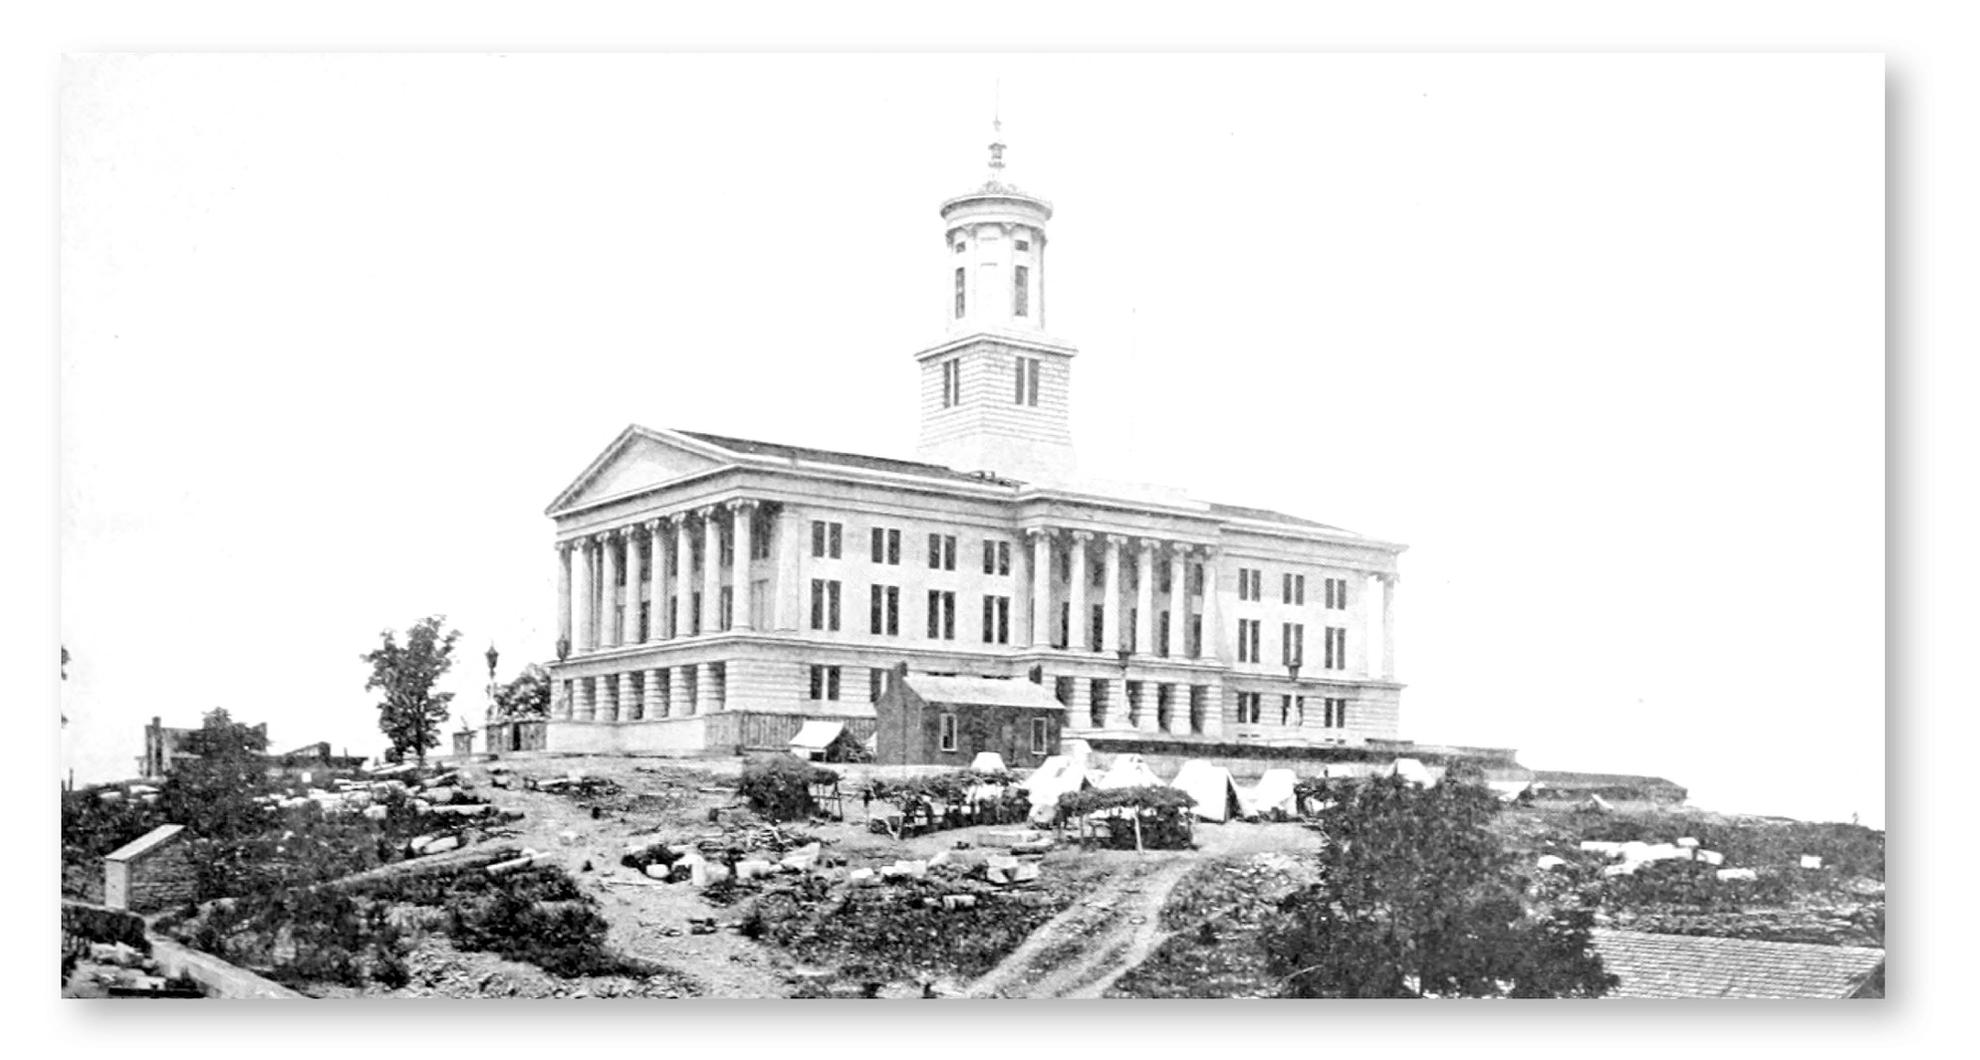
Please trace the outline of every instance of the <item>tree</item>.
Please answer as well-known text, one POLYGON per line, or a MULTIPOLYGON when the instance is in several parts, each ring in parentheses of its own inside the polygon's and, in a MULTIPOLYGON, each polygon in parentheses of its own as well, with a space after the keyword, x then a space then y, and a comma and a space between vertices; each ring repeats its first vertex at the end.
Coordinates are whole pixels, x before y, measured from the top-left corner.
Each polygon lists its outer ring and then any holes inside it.
POLYGON ((381 730, 389 737, 392 750, 400 755, 411 752, 423 766, 427 750, 438 745, 441 725, 448 717, 452 692, 434 692, 435 682, 451 668, 453 648, 460 634, 458 630, 441 631, 445 617, 436 615, 423 619, 406 632, 406 643, 401 647, 393 630, 381 631, 379 647, 361 657, 373 667, 365 689, 384 693, 379 705, 381 730))
POLYGON ((547 718, 550 711, 552 692, 550 677, 540 665, 530 664, 512 682, 497 686, 494 695, 497 720, 547 718))
POLYGON ((203 715, 202 727, 186 734, 178 748, 197 756, 173 764, 160 799, 167 819, 186 823, 203 838, 230 839, 253 832, 264 821, 265 811, 255 799, 268 789, 265 727, 235 723, 224 708, 216 708, 203 715))
POLYGON ((1398 776, 1329 784, 1318 815, 1328 842, 1316 859, 1320 882, 1286 899, 1266 945, 1271 964, 1289 995, 1307 997, 1597 997, 1616 985, 1592 950, 1592 896, 1559 879, 1526 880, 1489 826, 1501 804, 1489 789, 1453 777, 1432 788, 1419 788, 1398 776))

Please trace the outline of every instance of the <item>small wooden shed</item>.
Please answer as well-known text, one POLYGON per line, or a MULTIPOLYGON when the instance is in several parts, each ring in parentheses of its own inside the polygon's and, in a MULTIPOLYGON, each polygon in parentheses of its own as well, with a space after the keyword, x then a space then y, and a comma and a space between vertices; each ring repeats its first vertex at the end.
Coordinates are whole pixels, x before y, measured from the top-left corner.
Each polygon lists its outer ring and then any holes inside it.
POLYGON ((161 826, 105 856, 104 905, 141 912, 165 908, 193 900, 196 893, 196 873, 183 833, 184 825, 171 824, 161 826))

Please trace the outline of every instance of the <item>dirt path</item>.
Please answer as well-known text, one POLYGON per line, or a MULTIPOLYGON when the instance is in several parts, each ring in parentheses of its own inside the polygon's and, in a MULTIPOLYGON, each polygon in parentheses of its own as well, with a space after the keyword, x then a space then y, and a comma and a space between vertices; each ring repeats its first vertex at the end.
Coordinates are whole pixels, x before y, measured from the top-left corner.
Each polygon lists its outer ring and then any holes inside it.
POLYGON ((1175 889, 1192 870, 1216 858, 1245 855, 1271 850, 1312 850, 1318 842, 1312 832, 1291 825, 1238 825, 1198 828, 1196 850, 1152 853, 1143 861, 1124 868, 1034 933, 1002 962, 970 986, 968 997, 1099 998, 1120 978, 1148 958, 1171 934, 1160 927, 1160 912, 1175 889))
POLYGON ((1191 851, 1121 872, 1034 932, 1021 946, 969 988, 968 997, 1096 997, 1112 982, 1146 957, 1160 937, 1158 914, 1177 883, 1200 861, 1200 855, 1191 851))

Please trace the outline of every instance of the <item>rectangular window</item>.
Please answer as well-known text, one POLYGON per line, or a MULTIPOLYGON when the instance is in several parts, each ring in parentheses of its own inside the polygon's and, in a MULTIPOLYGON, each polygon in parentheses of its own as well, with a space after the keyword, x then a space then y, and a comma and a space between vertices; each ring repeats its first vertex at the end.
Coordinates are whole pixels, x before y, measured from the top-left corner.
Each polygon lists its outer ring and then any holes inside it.
POLYGON ((1172 612, 1166 610, 1159 612, 1157 618, 1157 654, 1163 657, 1171 655, 1171 616, 1172 612))
POLYGON ((1258 569, 1239 568, 1239 601, 1262 602, 1262 571, 1258 569))
POLYGON ((930 534, 928 538, 928 569, 956 570, 956 536, 950 535, 930 534))
POLYGON ((1262 713, 1262 694, 1257 692, 1239 692, 1238 697, 1237 721, 1241 723, 1256 724, 1261 721, 1262 713))
POLYGON ((882 635, 884 628, 884 586, 874 585, 870 587, 870 627, 869 632, 874 635, 882 635))
POLYGON ((871 532, 871 562, 878 564, 899 565, 901 532, 897 529, 874 527, 871 532))
POLYGON ((1040 756, 1047 754, 1049 743, 1049 735, 1047 719, 1034 717, 1031 721, 1031 748, 1032 754, 1040 756))
POLYGON ((928 594, 927 630, 929 639, 954 640, 955 612, 955 595, 954 591, 930 590, 928 594))
POLYGON ((1250 662, 1249 633, 1253 620, 1240 618, 1238 622, 1238 662, 1250 662))
POLYGON ((1327 578, 1325 588, 1325 605, 1328 609, 1345 610, 1348 606, 1347 582, 1345 579, 1327 578))
POLYGON ((1016 265, 1013 271, 1014 280, 1013 291, 1013 315, 1017 317, 1024 317, 1028 315, 1028 267, 1024 265, 1016 265))
MULTIPOLYGON (((966 277, 966 267, 957 267, 954 271, 954 317, 960 319, 965 315, 966 301, 965 297, 966 277)), ((959 243, 958 248, 959 253, 963 245, 959 243)))
POLYGON ((899 632, 899 587, 875 585, 871 587, 870 604, 870 633, 877 635, 897 636, 899 632))
POLYGON ((1285 694, 1281 696, 1279 724, 1283 726, 1288 725, 1291 720, 1293 695, 1285 694))
POLYGON ((1019 357, 1014 359, 1014 404, 1024 404, 1025 399, 1026 358, 1019 357))
POLYGON ((1104 626, 1104 604, 1093 604, 1090 608, 1090 615, 1087 646, 1089 650, 1098 651, 1102 649, 1102 638, 1104 626))
POLYGON ((1282 663, 1288 665, 1303 662, 1303 624, 1297 623, 1282 624, 1282 663))
POLYGON ((823 666, 815 664, 809 666, 809 698, 814 701, 822 699, 824 692, 823 666))
POLYGON ((955 714, 945 713, 940 716, 940 750, 947 752, 953 752, 957 750, 957 719, 955 714))
POLYGON ((1026 404, 1036 406, 1039 402, 1040 376, 1042 363, 1040 359, 1033 358, 1028 360, 1028 394, 1026 404))
POLYGON ((1338 627, 1327 627, 1325 631, 1325 649, 1324 668, 1330 670, 1343 670, 1347 669, 1346 629, 1338 627))
POLYGON ((704 632, 702 604, 702 595, 701 591, 695 591, 691 598, 691 611, 692 627, 697 633, 704 632))
POLYGON ((841 583, 836 580, 813 579, 811 594, 811 626, 812 630, 840 631, 840 613, 841 583))
POLYGON ((982 627, 982 639, 984 643, 1009 644, 1010 597, 1006 596, 997 596, 987 595, 983 598, 982 627))
POLYGON ((731 629, 733 624, 733 587, 725 586, 720 589, 719 618, 719 628, 723 630, 731 629))
POLYGON ((1283 584, 1283 603, 1303 606, 1305 579, 1303 574, 1288 574, 1284 575, 1283 584))
POLYGON ((815 558, 842 558, 842 538, 843 524, 836 522, 814 521, 812 523, 812 553, 815 558))
POLYGON ((837 666, 811 665, 810 670, 810 699, 836 701, 840 699, 840 688, 841 668, 837 666))
POLYGON ((1192 615, 1189 620, 1188 649, 1189 656, 1193 658, 1201 658, 1204 654, 1202 642, 1202 615, 1192 615))
POLYGON ((723 565, 734 567, 734 540, 732 534, 721 534, 720 539, 720 560, 723 565))
POLYGON ((982 543, 982 570, 985 575, 1010 575, 1011 553, 1010 543, 984 539, 982 543))

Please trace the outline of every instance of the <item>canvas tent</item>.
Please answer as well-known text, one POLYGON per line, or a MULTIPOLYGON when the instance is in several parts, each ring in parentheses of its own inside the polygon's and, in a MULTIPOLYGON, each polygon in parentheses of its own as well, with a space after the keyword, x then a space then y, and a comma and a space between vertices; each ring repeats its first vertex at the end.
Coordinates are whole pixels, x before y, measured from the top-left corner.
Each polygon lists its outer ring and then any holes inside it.
POLYGON ((1436 778, 1422 762, 1414 758, 1398 757, 1392 764, 1390 775, 1400 777, 1409 782, 1425 788, 1432 787, 1436 784, 1436 778))
POLYGON ((788 745, 791 753, 801 759, 815 761, 825 759, 832 745, 842 739, 848 739, 844 723, 819 720, 806 720, 788 745))
POLYGON ((1018 786, 1026 792, 1031 806, 1031 817, 1034 822, 1049 823, 1054 818, 1059 797, 1065 792, 1080 790, 1089 785, 1083 761, 1062 755, 1050 756, 1018 786))
POLYGON ((1194 812, 1199 818, 1217 822, 1223 822, 1241 813, 1242 803, 1239 793, 1228 769, 1199 759, 1187 760, 1170 785, 1188 794, 1196 801, 1194 812))
POLYGON ((1164 783, 1147 765, 1141 755, 1128 753, 1117 755, 1110 766, 1093 785, 1097 788, 1110 789, 1151 786, 1160 786, 1164 783))
POLYGON ((1284 768, 1273 768, 1265 771, 1255 785, 1247 791, 1240 791, 1241 804, 1245 816, 1263 816, 1277 811, 1287 816, 1295 816, 1297 812, 1295 801, 1295 786, 1297 779, 1292 770, 1284 768))
POLYGON ((1001 774, 1010 772, 1002 756, 994 751, 985 751, 977 754, 971 764, 970 769, 975 772, 1001 774))

